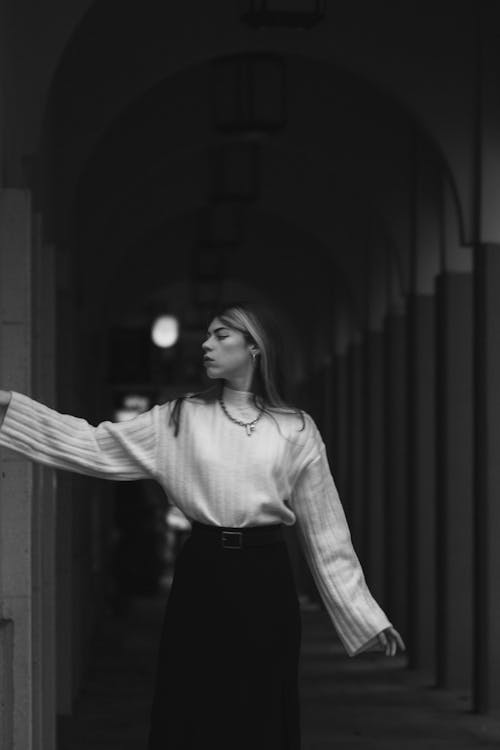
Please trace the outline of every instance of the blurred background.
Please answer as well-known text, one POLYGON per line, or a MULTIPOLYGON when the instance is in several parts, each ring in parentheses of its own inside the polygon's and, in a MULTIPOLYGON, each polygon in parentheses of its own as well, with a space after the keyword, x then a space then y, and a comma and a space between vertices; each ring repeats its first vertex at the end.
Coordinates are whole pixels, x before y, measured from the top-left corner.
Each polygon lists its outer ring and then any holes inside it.
MULTIPOLYGON (((257 299, 275 306, 288 344, 289 400, 310 412, 320 427, 368 583, 409 644, 406 668, 437 689, 460 691, 466 711, 492 717, 500 712, 500 546, 500 397, 500 97, 500 8, 493 2, 262 0, 124 3, 113 0, 1 0, 0 5, 0 388, 24 392, 61 411, 98 421, 126 419, 174 396, 207 387, 199 349, 214 307, 233 298, 257 299)), ((0 745, 7 750, 62 750, 63 734, 83 693, 98 629, 111 619, 130 618, 136 599, 165 598, 178 550, 190 527, 154 483, 111 483, 41 468, 3 450, 0 454, 0 745)), ((292 534, 290 544, 304 612, 321 606, 292 534)))

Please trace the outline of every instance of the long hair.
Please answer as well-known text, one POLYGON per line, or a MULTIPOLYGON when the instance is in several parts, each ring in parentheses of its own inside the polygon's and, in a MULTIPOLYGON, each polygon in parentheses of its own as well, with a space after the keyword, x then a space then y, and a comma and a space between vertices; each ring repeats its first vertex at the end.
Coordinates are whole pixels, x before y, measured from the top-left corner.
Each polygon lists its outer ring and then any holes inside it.
MULTIPOLYGON (((286 341, 283 330, 275 312, 265 303, 239 301, 225 304, 213 312, 211 319, 218 318, 225 326, 241 332, 248 343, 256 346, 258 350, 250 388, 254 405, 272 416, 272 411, 293 412, 302 419, 302 430, 306 424, 301 410, 292 406, 286 401, 285 394, 286 385, 284 364, 286 341)), ((201 397, 208 401, 217 399, 222 394, 224 379, 218 379, 216 385, 205 391, 189 395, 201 397)), ((175 436, 178 432, 181 405, 187 394, 176 399, 171 417, 176 427, 175 436)))

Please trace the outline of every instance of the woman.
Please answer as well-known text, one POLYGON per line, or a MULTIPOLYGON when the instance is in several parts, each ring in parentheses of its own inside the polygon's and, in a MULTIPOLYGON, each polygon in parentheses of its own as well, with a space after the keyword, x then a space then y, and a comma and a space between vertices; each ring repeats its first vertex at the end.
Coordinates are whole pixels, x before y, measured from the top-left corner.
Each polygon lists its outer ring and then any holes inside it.
POLYGON ((0 443, 40 462, 63 469, 121 481, 154 477, 193 524, 193 529, 178 558, 162 630, 148 750, 192 750, 213 746, 223 750, 296 750, 301 746, 297 672, 301 632, 299 607, 282 528, 297 521, 305 555, 328 612, 349 656, 376 646, 392 656, 404 643, 368 590, 354 549, 319 431, 310 415, 285 404, 280 392, 279 332, 261 308, 250 304, 235 304, 225 308, 212 319, 202 347, 207 376, 217 382, 210 389, 157 406, 127 423, 104 422, 95 427, 78 418, 60 414, 20 394, 0 392, 5 414, 0 431, 0 443))

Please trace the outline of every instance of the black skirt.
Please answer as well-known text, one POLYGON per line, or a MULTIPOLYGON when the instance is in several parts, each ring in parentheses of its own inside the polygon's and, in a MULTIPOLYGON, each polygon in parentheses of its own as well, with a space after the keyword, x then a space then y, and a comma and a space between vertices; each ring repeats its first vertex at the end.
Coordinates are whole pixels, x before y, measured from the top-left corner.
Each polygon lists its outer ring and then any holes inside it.
MULTIPOLYGON (((202 525, 195 524, 178 557, 172 587, 168 598, 161 637, 148 745, 148 750, 200 750, 215 747, 221 750, 300 750, 300 726, 298 680, 298 668, 301 633, 301 621, 296 589, 286 544, 283 537, 268 544, 237 549, 224 548, 202 525)), ((244 528, 244 534, 261 533, 268 528, 275 537, 277 526, 244 528)))

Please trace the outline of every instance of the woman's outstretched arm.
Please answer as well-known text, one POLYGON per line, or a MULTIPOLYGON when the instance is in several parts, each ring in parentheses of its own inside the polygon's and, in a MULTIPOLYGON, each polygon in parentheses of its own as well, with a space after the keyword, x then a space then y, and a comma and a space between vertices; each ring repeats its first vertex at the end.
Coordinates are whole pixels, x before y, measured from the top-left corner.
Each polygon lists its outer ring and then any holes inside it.
POLYGON ((57 468, 98 477, 119 480, 131 480, 147 478, 158 478, 157 461, 159 438, 159 423, 168 404, 157 406, 131 420, 117 423, 105 421, 94 427, 84 419, 60 413, 21 393, 0 391, 1 414, 3 418, 0 427, 0 445, 15 451, 34 461, 57 468))
POLYGON ((327 610, 347 652, 351 656, 373 647, 383 648, 388 654, 395 654, 397 645, 404 650, 404 643, 384 612, 370 593, 358 558, 353 547, 347 521, 329 465, 324 444, 319 432, 312 419, 307 415, 308 428, 310 435, 308 455, 295 483, 292 495, 292 506, 297 518, 299 534, 307 561, 327 610))

